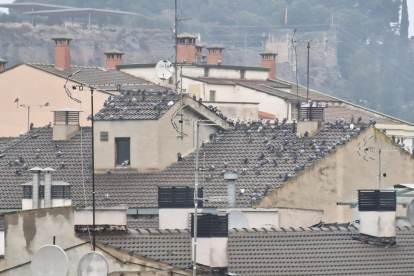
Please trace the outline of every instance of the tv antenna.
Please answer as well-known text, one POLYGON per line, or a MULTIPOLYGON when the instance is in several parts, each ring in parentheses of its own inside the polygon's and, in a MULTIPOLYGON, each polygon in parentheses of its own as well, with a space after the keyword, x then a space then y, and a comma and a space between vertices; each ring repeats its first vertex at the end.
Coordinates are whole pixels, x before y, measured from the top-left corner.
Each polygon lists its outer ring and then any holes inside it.
MULTIPOLYGON (((380 191, 381 189, 381 156, 382 152, 395 151, 399 151, 406 148, 413 148, 411 147, 405 147, 401 146, 397 147, 370 147, 366 146, 367 142, 375 136, 372 135, 365 138, 359 143, 358 148, 358 153, 364 160, 368 162, 376 160, 374 158, 368 155, 368 152, 374 153, 378 153, 378 185, 380 191)), ((385 172, 384 174, 384 178, 386 176, 385 172)))
POLYGON ((172 74, 173 74, 174 70, 173 66, 171 62, 167 60, 162 60, 158 62, 155 68, 155 72, 157 77, 163 81, 168 79, 171 78, 172 74))
POLYGON ((27 121, 28 128, 28 132, 30 129, 30 109, 33 107, 41 108, 44 107, 48 107, 51 105, 47 102, 46 104, 42 105, 26 104, 21 104, 19 105, 20 107, 27 108, 28 112, 28 123, 27 121))
MULTIPOLYGON (((307 103, 309 99, 309 75, 310 57, 310 48, 311 48, 310 44, 311 42, 322 43, 322 42, 329 43, 340 43, 343 41, 339 40, 295 40, 295 42, 307 42, 307 98, 307 103)), ((295 49, 295 54, 296 52, 296 47, 295 49)), ((314 48, 318 48, 316 47, 311 47, 314 48)), ((292 39, 293 41, 293 36, 292 39)))
POLYGON ((48 275, 61 276, 67 276, 69 267, 68 257, 67 256, 63 249, 55 245, 45 245, 38 250, 35 254, 33 259, 31 263, 31 271, 33 276, 44 276, 48 275))

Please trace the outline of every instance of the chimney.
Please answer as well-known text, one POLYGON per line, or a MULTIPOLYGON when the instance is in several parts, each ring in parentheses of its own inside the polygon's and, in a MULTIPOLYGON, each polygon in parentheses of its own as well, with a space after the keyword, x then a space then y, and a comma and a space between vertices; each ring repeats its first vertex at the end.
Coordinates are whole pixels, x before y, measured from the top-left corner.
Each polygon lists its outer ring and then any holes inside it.
POLYGON ((53 110, 54 114, 53 138, 54 141, 68 140, 79 132, 80 128, 79 121, 79 113, 83 111, 68 108, 64 108, 66 109, 53 110))
POLYGON ((358 190, 358 202, 360 226, 359 228, 360 232, 359 240, 366 242, 371 242, 376 244, 389 245, 395 244, 396 238, 396 190, 358 190))
MULTIPOLYGON (((194 196, 195 186, 173 186, 163 187, 159 186, 158 189, 159 222, 159 229, 189 229, 189 214, 194 211, 194 196)), ((199 198, 203 198, 203 187, 199 187, 198 194, 199 198)), ((200 201, 198 204, 201 213, 203 206, 203 201, 200 201)))
POLYGON ((196 37, 188 33, 183 33, 177 36, 177 63, 182 63, 185 61, 188 63, 192 63, 196 58, 196 37))
POLYGON ((6 70, 6 65, 7 61, 0 58, 0 73, 6 70))
MULTIPOLYGON (((197 236, 196 263, 212 268, 223 268, 228 266, 227 244, 228 240, 228 214, 224 213, 214 214, 202 213, 198 213, 197 220, 197 236)), ((194 243, 194 214, 191 214, 191 234, 193 245, 194 243)), ((193 255, 194 257, 194 250, 193 255)))
POLYGON ((236 174, 224 174, 224 179, 227 180, 227 189, 228 203, 228 207, 232 208, 236 207, 236 188, 235 181, 238 177, 238 175, 236 174))
POLYGON ((32 184, 32 209, 38 209, 40 206, 39 194, 40 184, 40 173, 42 169, 38 167, 35 167, 29 170, 30 171, 33 173, 32 184))
POLYGON ((45 172, 44 179, 44 208, 48 208, 52 207, 52 172, 55 170, 49 167, 42 170, 43 171, 45 172))
POLYGON ((71 65, 70 58, 71 60, 70 53, 70 44, 71 38, 61 37, 55 37, 57 38, 52 38, 55 44, 55 68, 59 69, 60 70, 69 70, 71 65))
POLYGON ((203 60, 203 48, 205 47, 197 43, 196 46, 196 62, 197 64, 201 64, 203 60))
POLYGON ((111 69, 116 69, 117 64, 118 65, 122 65, 123 63, 122 57, 124 54, 124 53, 116 49, 113 49, 104 53, 106 56, 106 68, 111 69))
POLYGON ((276 58, 277 54, 270 51, 266 51, 262 53, 260 53, 262 60, 262 67, 266 68, 270 68, 269 74, 268 77, 270 79, 276 79, 276 58))
POLYGON ((223 62, 223 50, 226 48, 218 44, 213 44, 207 47, 206 46, 207 52, 207 63, 210 64, 216 64, 221 65, 223 62))

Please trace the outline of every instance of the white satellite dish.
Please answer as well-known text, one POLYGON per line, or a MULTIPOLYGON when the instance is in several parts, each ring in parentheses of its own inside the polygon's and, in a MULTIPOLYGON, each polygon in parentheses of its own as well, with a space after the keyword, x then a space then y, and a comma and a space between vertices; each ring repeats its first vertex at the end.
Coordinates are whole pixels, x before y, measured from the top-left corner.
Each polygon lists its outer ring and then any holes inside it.
POLYGON ((411 226, 414 226, 414 198, 407 206, 407 219, 411 226))
POLYGON ((60 247, 53 245, 47 245, 40 248, 35 254, 33 259, 31 263, 31 270, 33 276, 44 276, 48 275, 61 276, 67 276, 69 267, 68 258, 66 254, 60 247))
POLYGON ((245 216, 241 211, 237 210, 230 210, 228 211, 227 211, 229 223, 228 224, 228 228, 231 229, 235 228, 238 229, 244 228, 248 228, 248 224, 247 220, 245 216))
POLYGON ((80 276, 105 276, 109 273, 109 269, 108 264, 106 259, 102 254, 98 252, 93 251, 87 253, 83 256, 79 262, 77 269, 77 275, 80 276))
POLYGON ((174 68, 171 62, 166 60, 162 60, 158 62, 155 68, 155 72, 157 77, 162 80, 165 80, 170 78, 174 72, 174 68))

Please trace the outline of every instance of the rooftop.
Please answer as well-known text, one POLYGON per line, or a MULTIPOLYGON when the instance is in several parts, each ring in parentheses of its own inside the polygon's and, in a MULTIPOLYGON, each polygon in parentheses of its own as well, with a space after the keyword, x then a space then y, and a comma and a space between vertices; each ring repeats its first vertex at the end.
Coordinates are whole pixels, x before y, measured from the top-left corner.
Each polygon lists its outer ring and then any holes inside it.
MULTIPOLYGON (((251 133, 247 135, 245 125, 229 131, 212 134, 211 141, 206 141, 200 151, 203 156, 203 162, 200 177, 200 184, 205 186, 204 196, 227 195, 227 189, 222 174, 224 168, 228 173, 238 169, 239 178, 236 183, 237 189, 245 188, 246 193, 237 197, 237 203, 239 207, 247 207, 252 205, 251 195, 256 185, 258 190, 257 199, 273 190, 283 187, 284 183, 324 156, 320 155, 310 159, 316 151, 311 148, 309 139, 302 138, 298 139, 292 125, 277 124, 273 131, 268 123, 265 133, 256 131, 262 125, 251 123, 251 133), (300 150, 306 139, 307 143, 302 154, 300 150), (210 170, 210 165, 216 165, 216 170, 210 170), (269 178, 271 180, 268 190, 266 189, 269 178), (222 165, 228 161, 227 168, 222 165), (280 149, 283 144, 285 149, 280 149)), ((86 187, 86 194, 90 195, 91 136, 89 128, 84 128, 82 132, 67 141, 53 141, 52 129, 45 129, 38 132, 38 136, 31 138, 33 131, 29 132, 15 140, 0 144, 1 151, 18 143, 25 138, 30 137, 6 152, 4 157, 0 161, 0 209, 21 209, 22 188, 20 184, 32 181, 32 173, 27 170, 22 169, 23 162, 15 162, 20 155, 29 168, 36 167, 51 167, 55 169, 53 178, 57 181, 62 181, 71 184, 72 204, 84 204, 84 197, 83 182, 86 187), (56 144, 63 154, 58 157, 56 144), (40 149, 40 157, 36 158, 36 149, 40 149), (20 174, 15 174, 17 170, 22 170, 20 174), (65 167, 61 166, 61 162, 65 162, 65 167)), ((130 208, 158 208, 157 189, 159 185, 165 186, 190 185, 194 184, 194 164, 195 156, 194 151, 181 161, 172 164, 163 171, 152 173, 125 173, 95 174, 96 188, 96 199, 97 205, 110 206, 125 204, 130 208), (105 194, 109 194, 109 199, 105 199, 105 194)), ((345 130, 338 127, 333 128, 327 127, 312 138, 317 145, 322 146, 323 140, 326 145, 333 148, 333 144, 338 147, 350 139, 357 135, 356 131, 345 130)), ((212 206, 222 207, 225 203, 219 206, 208 203, 212 206)), ((325 154, 329 154, 326 147, 325 154)), ((87 199, 90 203, 90 196, 87 199)))
POLYGON ((132 89, 134 90, 122 91, 121 95, 113 97, 103 105, 106 105, 95 115, 94 120, 98 121, 119 120, 156 120, 168 111, 176 102, 180 100, 180 96, 173 91, 163 90, 153 91, 151 88, 149 91, 132 89))
POLYGON ((197 37, 186 32, 183 33, 177 36, 177 38, 197 38, 197 37))
POLYGON ((86 86, 92 86, 99 90, 108 91, 117 91, 118 89, 117 85, 121 85, 120 89, 148 89, 146 90, 155 89, 153 90, 166 89, 164 87, 154 84, 145 80, 117 70, 97 67, 83 66, 71 66, 71 70, 60 70, 55 68, 53 64, 32 64, 26 64, 32 67, 55 75, 66 79, 70 75, 79 70, 82 71, 70 77, 72 81, 77 82, 86 86))
POLYGON ((124 54, 124 53, 116 49, 112 49, 108 51, 103 54, 124 54))
MULTIPOLYGON (((306 228, 266 229, 231 229, 229 234, 228 247, 229 271, 241 276, 292 275, 412 275, 414 271, 412 264, 414 260, 414 227, 397 228, 397 247, 391 248, 380 247, 364 243, 353 239, 359 235, 358 230, 353 227, 304 227, 306 228)), ((191 259, 191 237, 188 229, 178 230, 138 229, 129 235, 97 235, 97 242, 132 254, 136 254, 161 261, 177 267, 190 269, 191 259)))
POLYGON ((206 47, 206 49, 208 49, 219 48, 224 49, 225 47, 221 45, 216 43, 217 44, 212 44, 206 47))

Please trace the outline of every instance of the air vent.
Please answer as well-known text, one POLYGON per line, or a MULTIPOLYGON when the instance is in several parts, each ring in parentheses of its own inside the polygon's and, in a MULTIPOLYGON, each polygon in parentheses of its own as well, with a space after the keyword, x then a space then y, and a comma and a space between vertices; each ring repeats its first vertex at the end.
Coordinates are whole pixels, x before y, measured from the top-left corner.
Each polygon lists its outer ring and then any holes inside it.
POLYGON ((358 206, 360 212, 365 211, 372 211, 383 212, 396 211, 396 191, 391 191, 369 190, 358 190, 358 206))
POLYGON ((108 141, 108 132, 100 132, 100 140, 101 142, 105 142, 108 141))
MULTIPOLYGON (((194 208, 194 192, 195 188, 187 186, 171 186, 167 187, 158 187, 158 204, 159 208, 194 208)), ((199 187, 198 193, 198 197, 201 198, 203 197, 203 187, 199 187)), ((202 208, 204 203, 200 200, 198 207, 202 208)))
POLYGON ((304 120, 314 121, 312 120, 319 121, 323 121, 324 119, 324 108, 322 107, 318 107, 310 106, 312 107, 306 106, 300 106, 299 109, 299 120, 306 119, 304 120))
MULTIPOLYGON (((201 238, 218 237, 228 237, 228 214, 215 214, 204 213, 198 214, 197 227, 197 237, 201 238)), ((191 237, 194 237, 194 212, 191 215, 191 237)))

